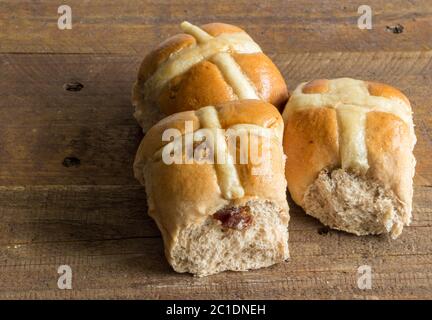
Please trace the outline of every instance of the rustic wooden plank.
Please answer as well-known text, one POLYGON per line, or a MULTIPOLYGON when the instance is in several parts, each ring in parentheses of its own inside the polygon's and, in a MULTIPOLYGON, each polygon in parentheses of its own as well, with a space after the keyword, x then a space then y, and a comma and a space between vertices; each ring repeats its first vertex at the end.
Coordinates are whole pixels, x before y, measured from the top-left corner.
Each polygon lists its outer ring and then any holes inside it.
MULTIPOLYGON (((2 282, 0 297, 17 296, 28 297, 30 292, 40 297, 64 296, 87 297, 123 297, 130 294, 135 297, 176 298, 291 298, 320 296, 322 298, 363 297, 428 297, 432 283, 431 257, 430 246, 425 246, 417 253, 401 239, 390 245, 385 251, 376 249, 383 248, 383 239, 379 237, 369 237, 365 241, 355 236, 337 233, 332 236, 322 236, 315 233, 293 231, 290 236, 299 238, 291 242, 292 253, 289 262, 261 270, 244 273, 235 273, 229 272, 202 279, 197 279, 187 275, 176 274, 170 269, 163 257, 163 249, 160 239, 145 238, 104 241, 72 242, 56 242, 24 245, 7 248, 2 256, 9 263, 0 265, 2 282), (63 264, 69 264, 75 272, 73 293, 65 293, 56 289, 57 267, 63 264), (359 291, 356 286, 357 268, 365 263, 373 268, 373 289, 369 291, 359 291), (324 250, 311 252, 309 243, 315 244, 324 250)), ((431 232, 430 228, 423 230, 408 227, 403 237, 408 240, 414 238, 418 243, 431 232)))
POLYGON ((322 227, 315 219, 305 216, 297 207, 292 206, 290 234, 291 259, 287 262, 265 269, 243 273, 229 272, 202 279, 174 273, 164 260, 162 242, 154 225, 144 214, 144 201, 133 201, 134 197, 142 198, 142 188, 134 187, 121 191, 121 187, 100 187, 90 186, 72 187, 40 186, 36 187, 3 187, 0 191, 2 207, 1 218, 12 231, 0 238, 0 298, 105 298, 109 297, 140 298, 312 298, 403 298, 428 297, 432 283, 432 248, 429 243, 432 191, 431 187, 419 187, 416 193, 415 205, 413 226, 407 228, 399 239, 393 241, 385 237, 360 237, 334 231, 326 233, 318 232, 322 227), (58 265, 69 264, 74 272, 74 290, 65 292, 56 288, 58 265), (358 266, 365 264, 370 265, 373 271, 373 290, 360 291, 356 286, 358 266), (75 196, 68 200, 72 188, 75 196), (46 224, 52 224, 52 228, 47 228, 46 224))
POLYGON ((352 51, 402 50, 411 51, 430 50, 432 46, 432 8, 428 0, 376 0, 371 5, 373 12, 373 30, 361 30, 357 27, 358 7, 365 3, 359 0, 339 1, 334 0, 318 1, 313 0, 295 1, 278 0, 274 1, 224 0, 215 1, 167 0, 140 0, 114 1, 98 0, 69 3, 72 8, 73 26, 71 30, 59 30, 57 26, 59 2, 54 0, 35 2, 31 0, 21 1, 1 1, 0 6, 0 52, 81 53, 115 53, 130 54, 146 52, 160 40, 179 31, 178 24, 184 20, 191 20, 196 23, 204 23, 212 21, 221 21, 242 26, 269 52, 302 52, 306 50, 312 52, 351 50, 352 51), (394 34, 387 28, 401 23, 404 28, 402 33, 394 34))
MULTIPOLYGON (((18 186, 0 187, 0 216, 2 223, 0 227, 0 245, 7 246, 37 244, 57 242, 82 242, 137 238, 148 238, 161 237, 153 221, 146 214, 146 205, 144 189, 140 186, 52 186, 18 186)), ((411 227, 419 229, 432 226, 432 202, 431 197, 432 189, 428 187, 417 187, 414 197, 414 215, 411 227)), ((299 207, 290 202, 290 213, 293 218, 290 224, 290 232, 296 232, 300 235, 304 232, 311 235, 316 233, 315 238, 318 242, 320 235, 334 236, 339 233, 329 233, 314 219, 305 215, 299 207)), ((368 243, 370 238, 358 238, 358 243, 368 243)), ((290 241, 304 241, 292 235, 290 241)), ((420 245, 430 245, 426 242, 420 245)), ((418 249, 419 244, 414 247, 418 249)))
MULTIPOLYGON (((53 55, 24 54, 20 55, 0 55, 0 72, 7 81, 2 83, 3 88, 0 92, 0 158, 2 162, 0 169, 0 185, 29 185, 120 184, 137 185, 131 168, 135 151, 142 135, 138 126, 132 116, 133 109, 130 102, 130 90, 140 62, 141 56, 95 55, 53 55), (68 92, 62 86, 72 80, 77 80, 85 86, 80 92, 68 92), (80 165, 69 167, 63 165, 64 158, 72 156, 80 159, 80 165)), ((381 52, 371 53, 349 52, 332 52, 334 53, 278 54, 272 55, 287 80, 289 87, 293 89, 299 82, 319 77, 330 77, 349 76, 386 82, 402 89, 412 101, 418 141, 415 152, 418 159, 415 185, 432 185, 432 162, 428 161, 432 142, 432 118, 429 92, 432 81, 432 52, 381 52)))
MULTIPOLYGON (((37 291, 42 296, 62 295, 56 287, 56 268, 62 264, 68 264, 74 269, 75 275, 73 295, 88 296, 96 296, 99 291, 106 290, 105 296, 112 296, 115 289, 122 297, 133 289, 135 297, 183 297, 182 290, 186 293, 186 297, 201 297, 220 298, 224 297, 261 298, 266 297, 277 298, 306 297, 311 293, 321 292, 323 297, 338 297, 358 294, 366 296, 383 295, 398 297, 413 295, 421 296, 431 284, 431 254, 402 253, 397 255, 375 253, 372 249, 363 254, 345 254, 344 249, 335 250, 334 240, 323 237, 321 247, 332 245, 334 254, 311 255, 297 254, 305 251, 304 241, 298 242, 294 241, 291 246, 294 250, 290 261, 270 268, 244 273, 235 273, 229 272, 204 279, 196 279, 188 275, 175 274, 169 267, 163 257, 163 251, 160 239, 141 239, 80 243, 62 243, 38 244, 8 249, 9 256, 14 258, 34 252, 35 260, 0 267, 2 274, 2 287, 0 291, 0 298, 12 294, 26 296, 30 290, 37 291), (356 283, 358 266, 366 264, 370 265, 374 272, 374 285, 371 291, 363 292, 357 289, 356 283)), ((406 236, 415 237, 410 227, 406 236)), ((421 236, 431 231, 427 229, 421 236)))
MULTIPOLYGON (((392 264, 394 271, 374 265, 375 269, 373 283, 374 289, 367 291, 357 290, 357 266, 363 264, 362 259, 352 260, 348 263, 343 259, 332 258, 334 264, 347 264, 342 271, 331 270, 313 271, 309 269, 305 272, 288 270, 289 268, 298 269, 298 265, 290 262, 263 270, 246 273, 229 273, 204 279, 191 278, 186 275, 167 275, 153 270, 143 269, 145 257, 131 257, 123 263, 132 266, 125 270, 124 265, 112 259, 102 265, 94 264, 74 268, 76 277, 73 290, 56 290, 56 264, 38 266, 37 268, 27 267, 15 267, 13 271, 17 280, 13 284, 10 279, 6 285, 9 290, 0 291, 0 298, 115 298, 192 299, 196 298, 215 299, 283 299, 352 298, 357 299, 398 298, 422 298, 430 296, 431 273, 420 269, 431 263, 430 259, 418 267, 418 271, 407 273, 400 272, 400 265, 406 265, 407 260, 399 257, 387 259, 381 266, 392 264), (17 287, 24 287, 25 290, 12 290, 17 287), (38 279, 39 283, 33 283, 31 279, 38 279)), ((312 258, 301 258, 311 264, 325 263, 326 259, 312 258)), ((157 254, 152 259, 160 259, 157 254)), ((151 244, 144 249, 150 250, 151 244)), ((413 266, 408 264, 408 269, 413 266)))
POLYGON ((95 125, 84 126, 71 124, 63 126, 47 125, 34 128, 22 127, 7 127, 3 126, 0 130, 1 134, 1 157, 4 162, 0 169, 3 184, 10 185, 19 184, 121 184, 136 183, 133 177, 132 165, 135 153, 142 135, 140 130, 137 126, 95 125), (65 164, 65 158, 74 157, 81 162, 70 165, 65 164))
MULTIPOLYGON (((162 242, 156 226, 145 213, 146 208, 144 190, 133 178, 131 167, 134 153, 142 135, 131 115, 130 90, 142 55, 5 54, 0 57, 0 196, 0 298, 206 298, 274 298, 353 298, 360 299, 393 298, 430 298, 432 294, 432 261, 431 230, 432 168, 429 159, 432 149, 430 88, 432 80, 432 52, 415 51, 426 32, 414 39, 412 33, 391 36, 402 36, 398 48, 407 52, 333 52, 295 53, 303 49, 294 45, 309 46, 306 41, 315 39, 310 51, 328 51, 330 47, 322 42, 340 37, 330 46, 335 50, 348 42, 346 30, 334 25, 331 37, 325 28, 320 35, 324 40, 317 40, 315 35, 293 38, 293 52, 283 54, 287 46, 278 22, 290 19, 299 19, 293 30, 307 25, 300 21, 305 15, 327 24, 335 23, 332 19, 324 20, 324 13, 335 8, 331 1, 306 9, 307 15, 296 10, 288 19, 274 12, 275 52, 272 56, 281 69, 291 89, 301 81, 319 77, 349 76, 386 82, 401 88, 413 103, 418 142, 416 154, 418 160, 414 199, 414 220, 399 239, 392 241, 385 237, 358 237, 326 229, 291 203, 290 241, 291 259, 287 262, 265 269, 244 273, 229 272, 202 279, 174 273, 164 259, 162 242), (57 266, 68 263, 74 271, 73 290, 57 290, 57 266), (357 268, 365 263, 373 267, 373 290, 362 291, 357 288, 357 268), (63 85, 72 80, 83 82, 84 88, 78 92, 64 91, 63 85), (73 155, 81 160, 80 166, 63 166, 63 159, 73 155), (403 47, 411 42, 412 48, 403 47)), ((74 52, 82 43, 83 52, 91 47, 97 52, 109 52, 90 38, 80 37, 64 45, 48 39, 55 34, 37 29, 39 37, 33 33, 20 35, 11 40, 0 31, 0 51, 10 52, 12 40, 19 39, 30 51, 53 44, 52 52, 74 52)), ((406 9, 407 3, 396 2, 386 3, 383 18, 398 21, 414 15, 413 27, 428 25, 430 10, 424 6, 420 19, 415 13, 426 2, 412 1, 418 9, 406 9)), ((119 53, 128 51, 133 39, 122 42, 123 33, 114 33, 105 46, 119 53)), ((389 50, 396 48, 388 34, 384 34, 360 45, 369 50, 384 48, 377 41, 388 41, 389 50)), ((20 9, 23 17, 48 10, 47 2, 20 9)), ((91 23, 96 26, 109 25, 103 10, 91 23)), ((129 18, 121 19, 122 31, 131 29, 129 18)), ((364 50, 356 48, 367 38, 359 38, 359 43, 342 48, 346 50, 364 50)), ((93 14, 100 3, 91 1, 86 8, 93 14)), ((16 9, 14 2, 1 2, 2 9, 16 9)), ((165 25, 173 30, 177 19, 174 14, 165 25)), ((259 12, 256 18, 270 25, 270 19, 259 12)), ((109 9, 124 13, 116 4, 108 3, 109 9)), ((0 24, 4 25, 4 10, 0 10, 0 24)), ((36 14, 30 25, 43 20, 36 14)), ((233 20, 238 19, 238 14, 226 12, 233 20)), ((270 44, 267 33, 262 33, 263 40, 270 44)), ((133 12, 127 4, 124 8, 133 17, 133 12)), ((338 25, 346 18, 339 16, 338 25)), ((287 8, 292 4, 282 4, 281 8, 287 8)), ((132 23, 141 24, 141 18, 132 23)))
POLYGON ((9 246, 33 243, 83 241, 124 238, 149 237, 159 237, 159 232, 149 217, 145 215, 146 209, 145 193, 142 187, 138 186, 129 187, 125 186, 29 186, 27 187, 0 187, 0 217, 2 222, 0 226, 0 244, 9 246))

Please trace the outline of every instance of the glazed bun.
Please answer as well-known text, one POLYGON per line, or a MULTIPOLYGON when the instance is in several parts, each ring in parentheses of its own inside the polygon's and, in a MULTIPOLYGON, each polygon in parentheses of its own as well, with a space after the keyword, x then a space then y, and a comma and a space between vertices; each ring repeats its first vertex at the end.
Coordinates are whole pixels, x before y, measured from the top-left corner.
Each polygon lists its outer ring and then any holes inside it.
POLYGON ((270 104, 256 100, 241 100, 204 107, 194 111, 187 111, 171 115, 159 122, 148 131, 137 152, 134 168, 136 178, 145 185, 149 214, 156 222, 163 236, 166 257, 176 272, 189 272, 199 276, 209 275, 226 270, 243 271, 264 267, 286 260, 288 256, 288 225, 289 217, 284 170, 285 160, 282 147, 283 121, 277 109, 270 104), (194 157, 189 163, 183 151, 175 162, 168 162, 163 158, 175 150, 187 149, 181 144, 194 137, 194 157), (175 129, 179 135, 174 139, 163 139, 164 132, 175 129), (205 141, 214 142, 204 148, 199 138, 206 132, 210 135, 205 141), (258 157, 253 159, 252 139, 257 139, 258 157), (217 155, 217 161, 208 162, 208 155, 217 155), (230 137, 235 137, 233 147, 229 148, 230 137), (242 161, 241 155, 244 150, 247 155, 246 161, 242 161), (264 149, 269 157, 260 157, 264 149), (228 157, 221 162, 220 155, 228 157))
POLYGON ((280 109, 284 106, 288 98, 288 91, 284 80, 281 74, 270 58, 265 55, 260 48, 246 32, 236 26, 220 23, 211 23, 198 27, 184 21, 181 26, 184 33, 173 36, 164 41, 146 56, 140 67, 137 80, 133 88, 132 100, 135 107, 135 117, 145 131, 158 120, 164 116, 183 111, 195 110, 208 105, 213 105, 228 101, 244 99, 259 99, 270 103, 280 109))
POLYGON ((330 80, 322 79, 300 84, 293 93, 283 113, 285 123, 284 150, 287 156, 286 169, 286 176, 290 193, 294 201, 304 209, 306 213, 317 218, 327 226, 359 235, 389 233, 394 238, 400 235, 404 226, 411 222, 413 179, 415 168, 413 149, 416 142, 410 104, 407 98, 399 90, 384 84, 347 78, 330 80))

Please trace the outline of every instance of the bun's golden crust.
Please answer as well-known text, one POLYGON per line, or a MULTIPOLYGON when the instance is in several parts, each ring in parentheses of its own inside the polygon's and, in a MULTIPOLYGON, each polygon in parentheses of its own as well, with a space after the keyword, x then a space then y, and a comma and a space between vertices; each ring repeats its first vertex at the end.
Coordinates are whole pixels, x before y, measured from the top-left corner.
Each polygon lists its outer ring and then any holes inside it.
POLYGON ((202 29, 211 35, 215 37, 218 36, 223 33, 232 33, 245 32, 244 30, 236 26, 224 23, 209 23, 201 26, 201 30, 202 29))
POLYGON ((367 117, 366 128, 366 140, 368 151, 368 158, 370 166, 369 175, 394 192, 404 205, 406 214, 402 217, 405 224, 410 222, 410 215, 412 207, 412 198, 413 194, 412 179, 414 174, 415 162, 412 152, 413 144, 411 140, 410 131, 408 125, 399 118, 389 113, 377 112, 370 112, 367 117))
MULTIPOLYGON (((282 140, 283 125, 283 121, 279 112, 273 105, 259 100, 241 100, 226 102, 215 106, 219 116, 219 120, 222 128, 228 128, 238 124, 253 124, 268 129, 274 130, 276 135, 282 140)), ((149 158, 151 158, 154 153, 165 145, 170 141, 163 141, 162 136, 163 132, 169 129, 174 129, 179 130, 181 134, 185 134, 185 121, 189 121, 192 125, 192 130, 195 131, 203 127, 195 111, 186 111, 168 116, 160 121, 148 130, 141 144, 143 149, 137 153, 137 157, 141 159, 146 157, 145 162, 149 158)))
POLYGON ((235 100, 236 96, 231 88, 226 82, 218 67, 214 64, 208 61, 204 61, 192 67, 192 68, 185 73, 173 79, 163 88, 158 101, 162 113, 167 114, 172 114, 173 105, 177 106, 176 112, 195 110, 197 106, 205 106, 235 100))
POLYGON ((147 131, 145 136, 140 145, 139 150, 137 154, 136 162, 144 163, 147 159, 151 158, 154 153, 165 145, 169 143, 169 141, 162 141, 162 133, 169 129, 173 129, 178 130, 181 134, 185 134, 185 122, 188 121, 192 126, 192 130, 195 131, 201 128, 199 120, 195 113, 192 111, 188 111, 169 116, 165 118, 160 121, 147 131))
POLYGON ((367 81, 368 89, 370 95, 375 96, 379 96, 389 98, 397 98, 403 100, 410 110, 412 108, 408 99, 402 92, 395 88, 386 84, 375 82, 367 81))
POLYGON ((167 39, 161 43, 145 57, 143 61, 140 66, 138 74, 138 82, 144 82, 153 75, 159 66, 169 58, 169 56, 187 47, 194 45, 196 42, 195 38, 190 35, 186 34, 177 34, 167 39))
POLYGON ((236 62, 239 64, 243 71, 253 83, 258 91, 259 96, 264 100, 272 104, 282 111, 283 108, 289 96, 285 82, 280 72, 268 56, 262 53, 248 54, 239 54, 233 53, 232 55, 236 62))
MULTIPOLYGON (((141 64, 138 74, 138 81, 145 81, 154 74, 158 67, 170 57, 170 55, 177 53, 183 49, 196 44, 196 40, 192 35, 181 33, 170 37, 162 42, 146 56, 141 64)), ((213 36, 217 36, 223 33, 228 33, 245 32, 241 29, 232 25, 221 23, 211 23, 200 26, 201 28, 213 36)))
POLYGON ((235 26, 219 23, 212 23, 201 26, 201 30, 213 37, 222 37, 219 43, 214 43, 215 47, 206 47, 200 39, 188 34, 178 34, 164 41, 146 56, 141 65, 136 83, 133 90, 133 103, 136 108, 135 116, 142 126, 148 121, 149 114, 154 114, 156 110, 166 115, 188 110, 195 110, 201 107, 239 99, 261 99, 274 105, 280 110, 288 99, 288 91, 284 80, 278 69, 266 55, 260 52, 259 48, 243 30, 235 26), (171 79, 168 75, 166 84, 158 84, 161 88, 146 84, 154 76, 158 69, 162 67, 170 60, 171 62, 177 59, 196 59, 201 54, 205 56, 203 60, 188 67, 182 72, 176 74, 175 68, 184 68, 181 63, 170 67, 162 73, 163 78, 169 72, 174 75, 171 79), (249 92, 254 89, 257 96, 240 97, 232 82, 235 77, 245 77, 242 84, 249 83, 249 92), (227 52, 233 60, 223 68, 219 65, 229 57, 212 58, 219 52, 227 52), (181 56, 187 50, 191 50, 198 45, 204 46, 201 53, 188 53, 185 57, 181 56), (235 63, 240 70, 229 78, 226 73, 232 68, 235 63), (232 47, 227 51, 227 45, 232 47))
POLYGON ((340 165, 339 156, 337 125, 335 110, 326 108, 321 108, 310 110, 302 110, 294 113, 287 121, 284 136, 284 150, 287 157, 287 163, 285 171, 290 193, 294 201, 301 206, 303 205, 303 197, 308 187, 316 178, 322 169, 328 167, 336 167, 340 165))
POLYGON ((221 104, 217 108, 219 112, 220 121, 222 127, 229 127, 236 124, 247 123, 257 125, 266 128, 273 128, 278 131, 283 131, 283 122, 280 114, 273 105, 259 100, 243 100, 241 101, 232 101, 221 104))
POLYGON ((293 93, 283 113, 285 122, 284 149, 287 156, 286 175, 289 190, 294 201, 304 207, 304 197, 307 189, 324 169, 333 170, 341 167, 347 171, 356 173, 378 183, 385 189, 394 192, 404 209, 400 217, 404 224, 409 224, 411 218, 412 198, 412 179, 414 174, 415 164, 413 149, 416 142, 409 101, 400 91, 388 85, 345 78, 331 80, 320 79, 301 84, 293 93), (344 168, 343 149, 350 151, 346 153, 350 158, 344 168), (363 143, 365 153, 354 154, 363 143))
POLYGON ((324 93, 328 92, 329 88, 329 80, 325 79, 317 79, 309 82, 304 85, 302 91, 304 93, 310 94, 311 93, 324 93))

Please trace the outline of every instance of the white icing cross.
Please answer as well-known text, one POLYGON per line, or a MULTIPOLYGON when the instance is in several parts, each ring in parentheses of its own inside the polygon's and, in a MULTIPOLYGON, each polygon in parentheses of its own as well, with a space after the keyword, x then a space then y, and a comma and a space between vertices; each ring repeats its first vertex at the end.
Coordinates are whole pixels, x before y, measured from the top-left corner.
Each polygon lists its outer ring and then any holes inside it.
POLYGON ((187 22, 184 22, 180 25, 184 32, 192 36, 196 39, 196 44, 171 55, 144 84, 144 89, 145 98, 149 100, 157 96, 165 85, 174 78, 186 72, 195 65, 207 59, 217 65, 220 71, 239 99, 260 99, 256 89, 251 81, 245 74, 230 54, 232 52, 249 54, 262 52, 259 46, 245 32, 229 33, 222 33, 215 38, 200 28, 187 22))
POLYGON ((185 132, 178 135, 167 137, 171 141, 163 146, 154 153, 151 160, 156 161, 164 160, 164 154, 169 155, 167 165, 177 164, 179 165, 198 164, 205 163, 214 165, 220 189, 222 194, 225 199, 236 199, 244 196, 244 191, 236 167, 237 158, 234 162, 233 154, 240 150, 240 164, 251 164, 252 175, 271 175, 272 173, 267 171, 270 159, 270 140, 274 138, 278 140, 279 145, 282 141, 282 130, 276 130, 267 128, 254 124, 249 124, 245 123, 232 125, 227 128, 222 128, 216 108, 212 106, 208 106, 194 111, 200 122, 199 129, 195 131, 185 123, 185 132), (188 144, 192 146, 194 150, 189 150, 194 153, 199 151, 201 145, 204 149, 211 148, 210 156, 203 161, 194 159, 195 155, 188 152, 188 144), (240 139, 240 145, 238 145, 236 138, 246 136, 246 140, 240 139), (262 154, 253 154, 256 150, 261 148, 262 154), (174 152, 179 152, 175 161, 172 156, 174 152), (251 153, 242 159, 242 152, 251 153), (195 149, 194 142, 200 143, 195 149), (251 141, 253 135, 256 139, 251 141), (200 145, 205 140, 206 144, 200 145), (190 155, 193 159, 187 159, 190 155))
POLYGON ((328 91, 321 93, 304 93, 303 89, 307 82, 303 83, 297 87, 290 99, 284 111, 283 116, 285 122, 294 111, 309 109, 328 107, 336 110, 339 130, 339 141, 340 155, 342 168, 347 169, 355 169, 365 173, 369 167, 367 155, 365 125, 366 127, 366 113, 373 111, 384 112, 394 114, 404 121, 409 127, 412 135, 413 133, 413 122, 409 106, 402 100, 398 98, 390 98, 370 95, 367 84, 363 81, 347 78, 340 78, 338 79, 328 80, 328 91))
POLYGON ((196 114, 200 120, 200 122, 204 128, 213 129, 214 138, 216 143, 215 148, 215 153, 225 155, 226 157, 222 163, 215 162, 215 168, 217 175, 220 188, 225 199, 234 199, 244 197, 244 190, 242 186, 232 157, 228 150, 227 141, 226 143, 225 137, 221 132, 221 130, 216 130, 222 128, 218 117, 218 111, 213 106, 207 106, 196 111, 196 114))

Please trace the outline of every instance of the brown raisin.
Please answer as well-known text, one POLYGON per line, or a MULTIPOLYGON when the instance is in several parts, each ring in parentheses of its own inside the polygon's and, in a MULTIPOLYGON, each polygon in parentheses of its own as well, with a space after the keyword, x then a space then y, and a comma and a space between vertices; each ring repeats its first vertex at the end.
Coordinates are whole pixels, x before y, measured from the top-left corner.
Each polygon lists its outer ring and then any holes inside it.
POLYGON ((241 207, 234 207, 224 208, 220 210, 213 214, 213 218, 217 219, 217 220, 221 221, 223 227, 237 230, 241 230, 245 229, 250 226, 253 220, 252 216, 250 212, 250 206, 243 206, 241 207))

